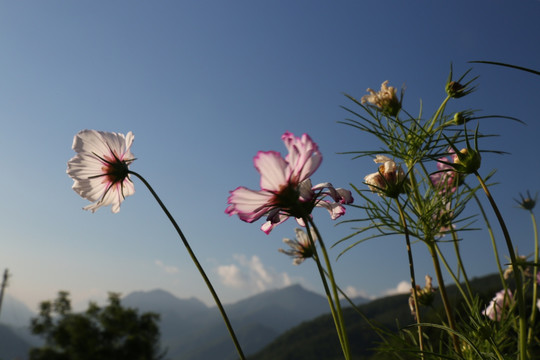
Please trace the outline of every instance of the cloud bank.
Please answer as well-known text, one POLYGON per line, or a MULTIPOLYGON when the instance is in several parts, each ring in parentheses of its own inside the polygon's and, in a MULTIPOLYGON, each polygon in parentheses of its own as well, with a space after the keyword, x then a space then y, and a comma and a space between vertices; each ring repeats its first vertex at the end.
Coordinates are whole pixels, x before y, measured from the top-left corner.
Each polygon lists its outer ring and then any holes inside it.
POLYGON ((265 267, 259 257, 255 255, 248 257, 243 254, 233 254, 234 264, 221 265, 217 267, 217 272, 223 284, 231 288, 247 290, 252 293, 259 293, 267 290, 289 286, 292 282, 288 274, 284 272, 278 273, 274 269, 265 267))
POLYGON ((156 265, 161 269, 167 273, 170 274, 175 274, 179 272, 179 270, 178 268, 174 266, 166 265, 160 260, 155 260, 155 265, 156 265))

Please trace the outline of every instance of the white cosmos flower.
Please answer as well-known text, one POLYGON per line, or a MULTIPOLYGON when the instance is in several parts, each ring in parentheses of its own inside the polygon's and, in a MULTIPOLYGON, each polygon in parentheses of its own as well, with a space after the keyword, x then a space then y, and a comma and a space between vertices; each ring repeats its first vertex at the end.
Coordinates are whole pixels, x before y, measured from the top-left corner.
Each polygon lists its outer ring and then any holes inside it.
POLYGON ((130 179, 128 166, 135 160, 130 148, 135 137, 130 131, 126 135, 117 133, 92 130, 83 130, 75 135, 72 147, 77 154, 68 162, 67 174, 74 179, 73 190, 93 203, 83 208, 94 212, 102 206, 112 205, 112 213, 119 213, 120 205, 124 198, 134 193, 134 186, 130 179))

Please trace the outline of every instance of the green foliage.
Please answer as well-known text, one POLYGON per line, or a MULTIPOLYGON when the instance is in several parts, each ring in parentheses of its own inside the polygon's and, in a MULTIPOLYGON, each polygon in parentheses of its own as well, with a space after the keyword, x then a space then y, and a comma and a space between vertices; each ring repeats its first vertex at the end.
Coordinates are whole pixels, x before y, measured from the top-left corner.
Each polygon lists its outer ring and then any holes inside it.
MULTIPOLYGON (((351 344, 352 360, 419 359, 415 323, 408 306, 408 294, 384 297, 356 307, 371 321, 371 325, 367 323, 354 308, 344 308, 344 317, 351 344)), ((284 333, 260 352, 249 357, 250 360, 265 360, 342 359, 339 344, 330 315, 324 315, 296 327, 284 333)), ((486 318, 480 311, 490 300, 494 292, 500 288, 500 280, 498 274, 471 280, 471 285, 476 291, 476 308, 479 310, 470 316, 456 285, 448 285, 448 293, 452 303, 459 311, 457 323, 459 330, 471 338, 473 345, 485 351, 490 346, 488 338, 481 339, 478 333, 492 331, 496 327, 503 327, 510 332, 499 331, 492 340, 501 345, 506 345, 511 331, 506 324, 496 323, 486 318)), ((433 306, 420 308, 424 322, 440 323, 445 314, 440 297, 436 296, 433 306)), ((438 347, 444 346, 444 339, 448 339, 448 332, 441 329, 424 327, 424 334, 436 347, 424 351, 433 353, 444 350, 438 347)), ((429 356, 425 355, 425 359, 441 359, 440 354, 429 356)))
POLYGON ((45 301, 41 303, 39 315, 31 320, 31 329, 34 334, 44 337, 46 343, 43 347, 30 349, 29 360, 158 360, 164 358, 164 353, 159 350, 160 333, 158 325, 159 315, 152 313, 146 313, 139 315, 137 310, 121 306, 119 294, 109 293, 108 305, 102 308, 95 303, 90 303, 86 312, 73 314, 68 292, 60 291, 57 298, 53 301, 45 301))
MULTIPOLYGON (((374 161, 378 164, 378 172, 365 176, 363 186, 353 186, 362 201, 351 206, 364 211, 365 217, 343 221, 354 226, 350 235, 336 243, 348 245, 340 255, 367 240, 392 235, 403 235, 408 255, 412 289, 411 308, 417 313, 418 297, 424 290, 417 285, 410 238, 414 238, 424 243, 430 253, 444 311, 438 318, 432 319, 419 314, 416 324, 387 339, 386 351, 401 355, 411 353, 420 358, 499 359, 514 358, 517 353, 521 360, 529 359, 538 351, 537 316, 538 285, 536 280, 538 272, 539 244, 535 215, 531 212, 535 235, 534 239, 535 251, 534 260, 528 263, 536 267, 526 273, 515 251, 515 247, 502 216, 487 184, 492 174, 481 176, 482 153, 505 153, 498 150, 479 149, 479 143, 493 135, 480 133, 480 120, 490 117, 503 118, 522 123, 517 118, 502 116, 477 116, 475 111, 462 108, 455 100, 474 92, 476 78, 465 80, 471 70, 466 71, 459 79, 454 80, 452 67, 445 87, 446 95, 433 115, 425 117, 421 108, 418 116, 411 116, 404 107, 396 114, 390 115, 384 112, 376 99, 384 94, 373 94, 358 101, 347 95, 356 109, 345 108, 352 117, 340 122, 377 137, 383 145, 378 151, 364 150, 348 152, 356 158, 375 155, 374 161), (471 227, 478 213, 482 214, 491 239, 501 281, 499 289, 486 310, 480 303, 461 259, 460 246, 465 231, 476 230, 471 227), (511 266, 515 270, 511 273, 513 285, 504 275, 496 242, 480 198, 485 197, 492 209, 503 235, 511 266), (381 178, 392 179, 400 175, 396 168, 406 173, 403 181, 410 183, 401 193, 386 193, 381 178), (443 275, 443 266, 454 281, 462 297, 461 308, 450 301, 443 275), (440 246, 442 242, 452 243, 456 262, 455 268, 448 261, 448 250, 440 246), (477 212, 468 205, 472 199, 478 204, 477 212), (477 120, 475 132, 469 129, 468 124, 477 120), (458 111, 450 110, 449 106, 458 106, 458 111), (458 281, 462 275, 464 283, 458 281), (364 105, 366 98, 370 105, 364 105)), ((529 197, 528 203, 522 198, 521 207, 530 211, 536 202, 529 197)), ((511 66, 521 70, 527 69, 511 66)))

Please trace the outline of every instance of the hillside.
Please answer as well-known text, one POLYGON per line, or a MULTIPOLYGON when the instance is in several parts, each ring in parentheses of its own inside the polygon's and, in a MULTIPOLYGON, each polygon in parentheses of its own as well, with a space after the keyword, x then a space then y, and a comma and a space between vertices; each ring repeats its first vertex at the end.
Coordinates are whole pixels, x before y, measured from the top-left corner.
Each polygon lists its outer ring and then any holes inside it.
MULTIPOLYGON (((326 314, 304 323, 284 333, 278 337, 261 351, 249 357, 249 360, 283 360, 342 359, 341 351, 331 316, 326 314)), ((382 328, 395 332, 399 326, 405 326, 413 322, 408 305, 408 294, 404 294, 377 299, 358 307, 368 318, 382 328)), ((353 308, 346 308, 344 312, 344 319, 346 324, 354 360, 385 360, 384 356, 380 354, 375 355, 375 349, 381 340, 375 331, 360 316, 353 308)), ((471 280, 471 285, 485 302, 489 301, 495 292, 500 290, 500 279, 498 275, 490 275, 485 277, 471 280)), ((433 311, 427 312, 424 308, 423 320, 428 321, 439 315, 443 315, 441 310, 438 314, 433 311)), ((455 303, 459 297, 455 286, 448 286, 449 297, 455 303)), ((438 295, 433 305, 434 309, 440 309, 441 305, 438 295)))

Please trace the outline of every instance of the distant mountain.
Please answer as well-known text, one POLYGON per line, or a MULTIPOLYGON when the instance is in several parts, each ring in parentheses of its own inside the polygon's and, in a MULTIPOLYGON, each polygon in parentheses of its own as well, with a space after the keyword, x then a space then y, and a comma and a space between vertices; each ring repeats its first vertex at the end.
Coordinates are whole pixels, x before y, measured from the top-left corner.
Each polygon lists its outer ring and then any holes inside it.
POLYGON ((29 309, 27 305, 15 298, 9 294, 4 294, 0 315, 0 359, 6 360, 17 359, 26 359, 30 348, 41 343, 40 339, 32 335, 29 327, 31 318, 36 316, 36 313, 29 309))
MULTIPOLYGON (((122 306, 139 309, 139 313, 152 312, 160 314, 161 341, 164 348, 168 349, 166 360, 231 360, 239 358, 219 312, 215 306, 209 307, 196 298, 181 299, 163 290, 156 289, 151 291, 139 291, 133 292, 122 298, 122 306)), ((258 352, 284 332, 304 322, 329 312, 327 299, 322 295, 309 291, 297 284, 285 288, 267 291, 225 306, 227 313, 244 352, 247 355, 258 352)), ((0 324, 0 360, 26 359, 30 347, 42 345, 42 339, 31 335, 29 329, 30 319, 38 315, 21 302, 8 296, 1 309, 0 322, 7 325, 0 324)), ((355 303, 362 303, 369 300, 357 298, 355 303)))
POLYGON ((26 359, 29 351, 31 347, 30 343, 24 340, 18 335, 15 332, 11 327, 6 325, 0 324, 0 359, 8 360, 17 359, 26 359))
POLYGON ((187 318, 192 317, 198 313, 208 311, 208 307, 201 301, 193 297, 188 299, 180 299, 166 291, 158 289, 146 292, 142 291, 133 292, 122 299, 122 303, 126 306, 131 307, 135 307, 144 312, 155 311, 159 309, 160 312, 169 313, 173 313, 182 318, 187 318))
MULTIPOLYGON (((144 312, 151 311, 161 314, 160 326, 163 346, 168 349, 168 360, 224 360, 237 358, 236 351, 219 312, 216 307, 209 308, 197 299, 179 299, 161 289, 148 292, 137 292, 127 295, 121 302, 126 306, 137 308, 144 312)), ((248 354, 257 352, 283 332, 299 324, 329 311, 327 299, 323 296, 305 289, 299 284, 280 289, 267 291, 229 305, 224 306, 244 352, 248 354)), ((357 302, 364 302, 367 300, 359 298, 357 302)))
POLYGON ((28 327, 30 323, 30 319, 36 315, 27 305, 15 298, 9 294, 5 294, 3 300, 1 307, 0 318, 0 323, 9 325, 17 327, 28 327))

